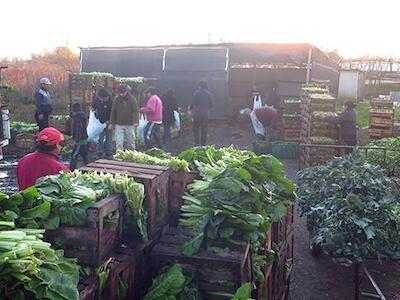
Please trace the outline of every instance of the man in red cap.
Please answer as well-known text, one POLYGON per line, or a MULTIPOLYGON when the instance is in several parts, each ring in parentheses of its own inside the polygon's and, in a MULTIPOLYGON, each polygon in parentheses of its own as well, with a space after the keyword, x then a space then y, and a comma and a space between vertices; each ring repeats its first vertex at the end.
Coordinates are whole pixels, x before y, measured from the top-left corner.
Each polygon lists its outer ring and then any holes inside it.
POLYGON ((67 166, 59 162, 59 155, 61 151, 61 143, 64 139, 63 135, 56 129, 51 127, 48 127, 39 132, 37 139, 37 147, 36 151, 28 154, 21 158, 17 167, 17 177, 19 190, 24 190, 29 187, 34 185, 37 179, 44 176, 58 174, 62 171, 68 172, 70 171, 67 166))

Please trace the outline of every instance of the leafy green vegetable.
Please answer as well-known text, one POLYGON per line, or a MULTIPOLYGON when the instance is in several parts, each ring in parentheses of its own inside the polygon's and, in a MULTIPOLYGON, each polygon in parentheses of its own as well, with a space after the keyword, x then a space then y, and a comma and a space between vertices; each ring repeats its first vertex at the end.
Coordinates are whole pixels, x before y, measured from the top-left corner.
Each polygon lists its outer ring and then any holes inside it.
POLYGON ((79 296, 77 288, 79 277, 79 272, 76 260, 63 258, 63 251, 56 251, 50 248, 50 244, 42 241, 44 230, 26 229, 15 229, 13 224, 6 230, 0 229, 0 299, 21 299, 78 300, 79 296))
MULTIPOLYGON (((148 154, 142 152, 136 151, 124 151, 118 150, 114 158, 118 160, 139 163, 143 164, 156 165, 171 167, 170 168, 175 171, 184 170, 188 170, 188 163, 184 160, 177 158, 173 157, 169 158, 162 158, 154 157, 148 154)), ((150 153, 156 153, 154 151, 150 153)))
POLYGON ((383 150, 368 150, 367 160, 371 163, 379 165, 387 170, 389 175, 394 176, 400 176, 400 151, 399 153, 400 145, 400 137, 394 137, 392 138, 387 138, 379 140, 374 141, 367 145, 370 147, 382 147, 387 149, 386 154, 386 161, 384 153, 385 154, 383 150))
MULTIPOLYGON (((215 248, 216 241, 222 241, 227 245, 235 246, 250 243, 253 249, 253 253, 257 253, 265 244, 266 234, 272 222, 276 221, 286 214, 287 208, 295 201, 294 184, 284 176, 282 164, 272 156, 257 156, 253 153, 247 152, 242 153, 232 148, 216 150, 212 146, 208 149, 204 148, 187 150, 184 155, 194 161, 203 180, 195 180, 188 188, 188 193, 183 197, 185 202, 181 209, 182 211, 180 222, 181 226, 192 228, 194 232, 194 238, 183 245, 182 252, 186 255, 193 255, 204 245, 215 248), (215 159, 221 157, 219 161, 215 159), (197 161, 199 159, 206 162, 197 161)), ((255 265, 255 271, 261 281, 262 273, 260 269, 263 264, 255 265)))
POLYGON ((384 170, 377 166, 369 164, 359 152, 351 155, 340 158, 336 158, 326 165, 303 170, 298 175, 298 190, 299 202, 302 212, 307 218, 307 228, 315 230, 315 235, 312 241, 313 245, 320 245, 333 254, 343 256, 354 261, 362 261, 365 256, 375 256, 379 258, 400 257, 400 239, 398 233, 400 229, 400 214, 399 191, 393 189, 392 183, 385 175, 384 170))
POLYGON ((142 300, 177 299, 186 300, 200 300, 201 296, 193 282, 193 279, 189 276, 185 276, 182 267, 179 265, 174 265, 170 267, 166 267, 161 270, 159 275, 154 279, 151 287, 149 291, 142 300))

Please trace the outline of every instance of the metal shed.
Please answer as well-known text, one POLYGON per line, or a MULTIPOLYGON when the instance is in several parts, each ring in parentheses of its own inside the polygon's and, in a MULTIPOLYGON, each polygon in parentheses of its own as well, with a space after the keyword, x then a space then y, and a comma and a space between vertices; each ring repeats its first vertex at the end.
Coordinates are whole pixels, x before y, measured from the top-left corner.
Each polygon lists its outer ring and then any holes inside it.
POLYGON ((214 108, 211 114, 212 118, 229 118, 245 105, 245 98, 252 85, 256 83, 267 95, 274 86, 278 87, 278 93, 282 96, 299 96, 301 84, 316 82, 324 82, 330 85, 332 93, 337 93, 339 77, 339 66, 323 52, 310 44, 262 44, 224 43, 226 44, 200 45, 137 47, 114 48, 110 47, 90 48, 81 48, 81 72, 107 72, 119 76, 126 76, 130 77, 139 76, 156 79, 156 84, 161 94, 169 87, 175 88, 180 105, 187 106, 191 101, 193 93, 201 79, 207 79, 214 99, 214 108))

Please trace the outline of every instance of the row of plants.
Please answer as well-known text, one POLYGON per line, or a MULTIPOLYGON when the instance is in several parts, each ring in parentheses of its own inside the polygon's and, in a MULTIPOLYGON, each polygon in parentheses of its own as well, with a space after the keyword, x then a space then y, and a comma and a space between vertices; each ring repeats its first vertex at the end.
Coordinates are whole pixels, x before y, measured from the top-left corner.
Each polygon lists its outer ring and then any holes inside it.
POLYGON ((298 175, 298 187, 297 191, 299 204, 303 215, 307 217, 307 226, 314 234, 312 245, 321 247, 333 255, 342 256, 353 262, 359 262, 368 256, 378 257, 379 259, 400 257, 400 239, 398 233, 400 229, 400 212, 399 191, 395 189, 391 180, 386 176, 387 171, 379 166, 369 162, 362 153, 356 151, 352 154, 347 156, 335 158, 325 165, 303 170, 298 175))

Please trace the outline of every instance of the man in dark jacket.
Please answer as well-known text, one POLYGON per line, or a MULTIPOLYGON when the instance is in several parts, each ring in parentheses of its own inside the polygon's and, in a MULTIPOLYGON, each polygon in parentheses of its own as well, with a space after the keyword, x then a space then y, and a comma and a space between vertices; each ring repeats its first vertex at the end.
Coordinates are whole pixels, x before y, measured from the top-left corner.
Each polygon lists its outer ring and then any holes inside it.
POLYGON ((208 120, 209 115, 209 111, 212 106, 212 96, 210 92, 207 88, 207 81, 201 81, 199 89, 195 91, 193 98, 192 104, 189 106, 192 112, 193 118, 193 125, 195 144, 198 145, 206 145, 207 140, 208 120))
POLYGON ((274 87, 273 86, 272 91, 268 96, 266 103, 268 106, 272 106, 276 109, 279 110, 280 106, 280 97, 277 92, 276 87, 274 87))
POLYGON ((111 124, 108 126, 111 131, 115 125, 116 146, 117 150, 124 150, 124 144, 126 144, 125 149, 131 150, 135 150, 135 133, 134 128, 137 127, 139 120, 139 112, 137 102, 135 98, 130 94, 130 87, 125 84, 121 84, 118 88, 119 95, 117 96, 113 102, 110 120, 111 124))
POLYGON ((109 128, 112 106, 112 102, 111 98, 109 94, 105 89, 100 89, 93 103, 93 109, 97 117, 102 124, 106 123, 106 127, 100 135, 96 147, 96 153, 98 158, 100 158, 105 154, 106 158, 111 158, 113 153, 112 152, 112 129, 109 128))
POLYGON ((52 114, 52 109, 53 101, 48 90, 51 84, 50 80, 45 77, 40 79, 40 88, 36 91, 35 96, 36 109, 34 117, 37 124, 39 128, 39 133, 43 129, 49 126, 49 119, 51 112, 52 114))
POLYGON ((167 90, 167 92, 162 96, 163 108, 163 126, 164 130, 163 135, 163 143, 166 143, 167 141, 170 137, 170 131, 175 121, 174 115, 174 111, 177 111, 178 107, 177 105, 177 101, 175 97, 174 90, 171 88, 167 90))
POLYGON ((76 168, 79 156, 81 156, 85 164, 89 163, 88 162, 88 147, 87 142, 88 144, 87 125, 87 117, 85 113, 81 109, 81 105, 78 103, 74 103, 72 106, 72 115, 73 113, 72 122, 72 136, 75 144, 72 153, 71 157, 70 168, 72 171, 76 168))
POLYGON ((345 101, 345 110, 341 114, 336 117, 330 118, 326 120, 329 122, 335 124, 340 125, 341 138, 345 145, 352 146, 357 146, 357 125, 356 113, 354 110, 355 104, 350 101, 345 101))

